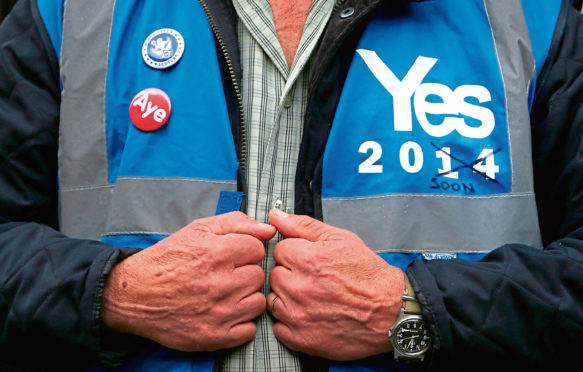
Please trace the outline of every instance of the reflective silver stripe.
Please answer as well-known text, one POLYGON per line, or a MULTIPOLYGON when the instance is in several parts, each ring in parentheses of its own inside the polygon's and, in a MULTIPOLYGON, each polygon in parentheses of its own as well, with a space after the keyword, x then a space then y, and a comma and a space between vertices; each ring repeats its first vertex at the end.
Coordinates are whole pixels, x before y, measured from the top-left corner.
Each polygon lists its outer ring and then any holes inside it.
POLYGON ((73 188, 60 188, 60 219, 62 231, 68 236, 95 239, 99 239, 104 235, 135 234, 151 234, 162 235, 171 234, 195 219, 215 215, 220 190, 236 190, 236 182, 171 178, 120 177, 115 185, 73 188))
POLYGON ((388 195, 376 197, 343 199, 323 199, 324 222, 350 230, 360 236, 370 248, 376 252, 427 253, 485 253, 505 243, 522 243, 542 248, 534 193, 521 194, 480 197, 467 197, 436 195, 388 195))
POLYGON ((61 55, 61 77, 63 85, 61 109, 59 163, 59 181, 63 188, 107 184, 107 159, 105 113, 105 101, 110 39, 115 5, 115 0, 69 0, 65 3, 63 27, 63 41, 61 55))
POLYGON ((496 52, 503 80, 506 100, 506 113, 509 132, 509 140, 512 170, 512 192, 533 192, 533 182, 531 156, 531 142, 530 119, 528 104, 528 91, 535 72, 535 63, 529 34, 522 6, 521 0, 484 0, 484 4, 493 35, 496 52))
POLYGON ((111 199, 113 190, 113 186, 104 186, 100 187, 91 187, 65 190, 60 188, 59 193, 59 218, 60 230, 65 234, 71 237, 78 238, 97 239, 101 239, 101 232, 104 231, 106 221, 105 214, 108 209, 111 199))

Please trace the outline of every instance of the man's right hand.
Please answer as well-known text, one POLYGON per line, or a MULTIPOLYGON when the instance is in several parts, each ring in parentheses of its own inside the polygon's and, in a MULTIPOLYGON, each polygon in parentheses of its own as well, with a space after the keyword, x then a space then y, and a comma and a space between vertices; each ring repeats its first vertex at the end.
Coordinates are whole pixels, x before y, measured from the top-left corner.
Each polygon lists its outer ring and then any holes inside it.
POLYGON ((259 291, 265 280, 265 273, 257 264, 266 255, 262 242, 271 239, 276 231, 274 227, 259 223, 239 211, 213 217, 196 220, 172 235, 149 248, 126 259, 117 265, 108 277, 103 296, 101 319, 106 326, 117 331, 136 334, 153 340, 167 347, 183 351, 210 351, 238 346, 252 339, 257 331, 253 320, 265 310, 267 300, 259 291))

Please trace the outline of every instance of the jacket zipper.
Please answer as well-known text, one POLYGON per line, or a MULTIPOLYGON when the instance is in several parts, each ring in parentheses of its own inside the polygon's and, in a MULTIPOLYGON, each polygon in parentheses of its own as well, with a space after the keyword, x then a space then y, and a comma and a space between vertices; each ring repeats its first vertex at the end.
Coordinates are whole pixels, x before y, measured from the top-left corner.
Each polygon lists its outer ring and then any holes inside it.
POLYGON ((235 74, 233 64, 227 48, 221 33, 220 32, 215 21, 210 12, 205 0, 199 0, 199 1, 209 21, 212 30, 217 40, 222 53, 225 59, 238 102, 240 125, 240 169, 243 176, 246 176, 247 139, 247 131, 242 99, 241 90, 235 74))

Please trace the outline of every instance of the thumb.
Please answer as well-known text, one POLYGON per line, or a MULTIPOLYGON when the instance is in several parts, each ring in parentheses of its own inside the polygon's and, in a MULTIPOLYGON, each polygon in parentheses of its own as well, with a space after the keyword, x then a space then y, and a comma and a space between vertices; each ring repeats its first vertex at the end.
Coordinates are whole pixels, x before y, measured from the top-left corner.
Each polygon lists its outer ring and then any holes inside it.
POLYGON ((276 227, 279 232, 286 238, 296 238, 305 239, 313 242, 325 240, 330 240, 334 234, 341 231, 341 230, 308 216, 302 215, 288 214, 280 210, 274 208, 269 213, 269 219, 272 225, 276 227))
POLYGON ((231 233, 240 234, 245 234, 250 235, 262 241, 266 241, 272 238, 276 234, 276 229, 271 225, 260 223, 241 212, 232 212, 211 217, 199 219, 192 222, 190 227, 198 230, 202 230, 208 232, 218 235, 226 235, 231 233))

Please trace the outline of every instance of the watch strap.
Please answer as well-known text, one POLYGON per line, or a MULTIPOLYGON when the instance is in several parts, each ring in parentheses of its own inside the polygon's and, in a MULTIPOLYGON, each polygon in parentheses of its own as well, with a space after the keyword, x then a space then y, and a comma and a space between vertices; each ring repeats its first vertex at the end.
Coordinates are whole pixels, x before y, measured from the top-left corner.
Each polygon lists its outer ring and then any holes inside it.
POLYGON ((410 314, 414 314, 421 315, 422 311, 410 281, 407 275, 405 275, 405 291, 403 295, 403 308, 405 313, 410 314))

